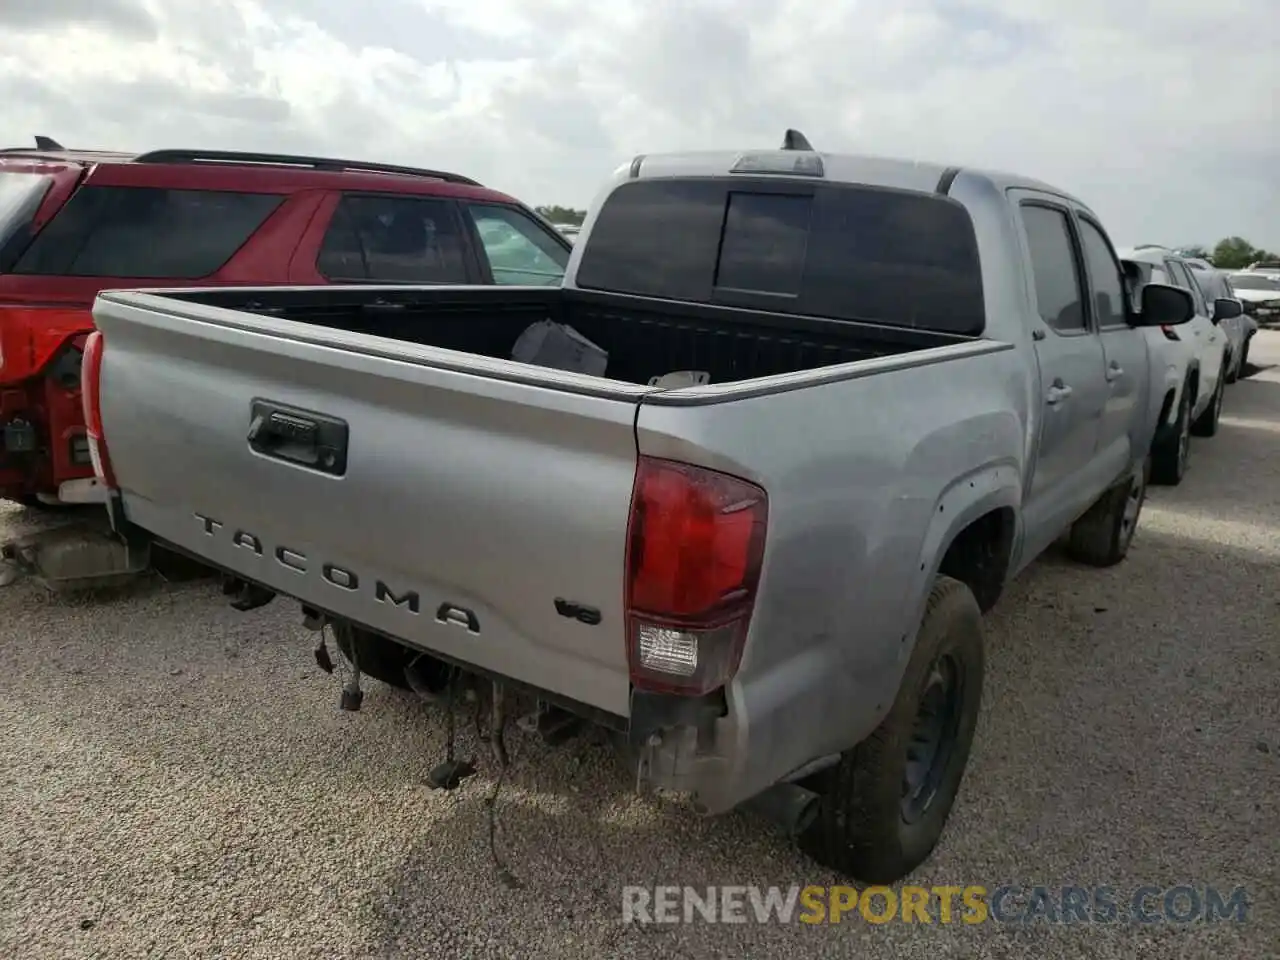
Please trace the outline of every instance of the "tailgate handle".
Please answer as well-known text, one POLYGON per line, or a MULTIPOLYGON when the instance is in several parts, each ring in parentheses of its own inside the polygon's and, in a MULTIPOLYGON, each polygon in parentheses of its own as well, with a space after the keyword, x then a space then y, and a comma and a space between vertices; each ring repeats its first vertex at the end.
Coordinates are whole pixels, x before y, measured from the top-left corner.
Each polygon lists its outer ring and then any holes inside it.
POLYGON ((254 400, 251 406, 250 423, 247 440, 251 449, 264 456, 300 465, 334 476, 344 476, 347 458, 348 427, 345 421, 326 415, 265 400, 254 400))

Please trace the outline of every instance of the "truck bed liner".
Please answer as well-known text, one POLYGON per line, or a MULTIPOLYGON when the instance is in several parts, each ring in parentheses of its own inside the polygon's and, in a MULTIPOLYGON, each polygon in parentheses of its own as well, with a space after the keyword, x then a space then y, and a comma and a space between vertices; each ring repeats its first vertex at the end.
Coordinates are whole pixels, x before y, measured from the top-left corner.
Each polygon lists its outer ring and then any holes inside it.
POLYGON ((927 331, 652 300, 615 294, 598 295, 575 290, 501 287, 449 288, 327 288, 303 289, 164 291, 169 298, 502 359, 510 358, 514 342, 530 324, 548 319, 567 324, 608 352, 607 378, 638 385, 675 370, 705 370, 713 383, 726 383, 850 362, 962 342, 972 339, 927 331))

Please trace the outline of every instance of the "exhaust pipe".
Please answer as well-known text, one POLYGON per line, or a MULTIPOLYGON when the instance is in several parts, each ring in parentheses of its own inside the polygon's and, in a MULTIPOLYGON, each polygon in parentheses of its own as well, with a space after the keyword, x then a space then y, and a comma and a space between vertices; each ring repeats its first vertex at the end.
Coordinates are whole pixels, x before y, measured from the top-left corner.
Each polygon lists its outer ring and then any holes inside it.
POLYGON ((796 838, 814 822, 818 815, 820 798, 818 794, 792 783, 779 783, 767 789, 744 803, 743 807, 781 826, 790 838, 796 838))

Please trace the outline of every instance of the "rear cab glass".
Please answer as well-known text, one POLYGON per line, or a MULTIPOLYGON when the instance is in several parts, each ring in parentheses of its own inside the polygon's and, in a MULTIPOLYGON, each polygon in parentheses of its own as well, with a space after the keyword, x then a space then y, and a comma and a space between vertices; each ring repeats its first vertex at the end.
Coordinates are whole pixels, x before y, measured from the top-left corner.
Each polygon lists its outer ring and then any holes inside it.
POLYGON ((47 174, 0 170, 0 271, 16 256, 17 250, 27 242, 29 226, 54 181, 53 177, 47 174))
POLYGON ((88 185, 77 191, 16 261, 12 273, 29 275, 88 277, 123 277, 194 280, 216 273, 286 199, 279 194, 88 185))
POLYGON ((979 336, 985 327, 985 309, 977 240, 969 214, 957 201, 938 195, 859 185, 805 184, 779 180, 665 179, 627 183, 616 188, 601 208, 585 245, 576 278, 576 286, 670 300, 746 307, 777 312, 929 330, 954 335, 979 336))

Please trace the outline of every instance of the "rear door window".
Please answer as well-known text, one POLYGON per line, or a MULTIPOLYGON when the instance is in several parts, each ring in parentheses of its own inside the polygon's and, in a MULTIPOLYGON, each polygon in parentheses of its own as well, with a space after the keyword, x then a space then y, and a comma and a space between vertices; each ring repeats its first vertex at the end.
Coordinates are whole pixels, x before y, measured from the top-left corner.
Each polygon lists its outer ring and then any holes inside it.
POLYGON ((1038 311, 1045 323, 1060 333, 1082 332, 1087 328, 1078 264, 1075 255, 1068 215, 1065 210, 1040 205, 1024 204, 1021 208, 1021 215, 1028 244, 1038 311))
POLYGON ((466 249, 456 211, 450 201, 428 198, 349 194, 340 200, 322 243, 317 262, 318 271, 329 280, 384 283, 464 283, 468 280, 466 249))
POLYGON ((968 213, 955 201, 936 195, 868 187, 715 180, 655 180, 624 184, 602 206, 586 244, 577 276, 578 286, 681 301, 734 304, 773 311, 925 329, 956 334, 978 334, 984 328, 985 310, 976 237, 968 213))
POLYGON ((535 220, 519 210, 502 205, 473 203, 464 205, 478 236, 495 284, 555 286, 562 280, 568 261, 570 252, 563 242, 538 224, 535 220))
POLYGON ((207 277, 220 269, 282 203, 284 196, 272 194, 85 185, 71 197, 55 218, 42 230, 15 265, 14 274, 96 277, 126 277, 191 280, 207 277))

